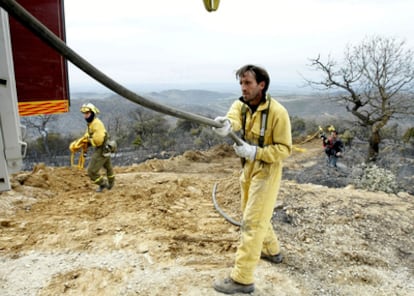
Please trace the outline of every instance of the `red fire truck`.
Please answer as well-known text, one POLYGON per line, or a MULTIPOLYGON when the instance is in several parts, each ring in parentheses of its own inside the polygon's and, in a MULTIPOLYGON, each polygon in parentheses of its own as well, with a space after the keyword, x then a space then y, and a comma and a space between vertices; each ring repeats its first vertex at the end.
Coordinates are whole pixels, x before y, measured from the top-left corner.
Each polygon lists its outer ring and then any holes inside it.
MULTIPOLYGON (((26 146, 22 139, 24 129, 20 124, 20 116, 26 116, 69 112, 69 94, 67 68, 67 62, 62 56, 43 42, 0 8, 0 191, 10 190, 9 174, 21 169, 26 146)), ((16 1, 64 41, 65 37, 64 6, 62 0, 20 0, 16 1)))

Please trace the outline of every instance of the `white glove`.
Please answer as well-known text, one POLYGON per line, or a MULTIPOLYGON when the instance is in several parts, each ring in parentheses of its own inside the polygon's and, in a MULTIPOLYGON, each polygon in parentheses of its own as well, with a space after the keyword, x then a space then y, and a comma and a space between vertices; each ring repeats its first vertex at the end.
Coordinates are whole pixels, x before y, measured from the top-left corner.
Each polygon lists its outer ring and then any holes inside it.
POLYGON ((212 127, 213 131, 217 134, 222 137, 226 137, 231 131, 231 124, 229 119, 225 117, 216 117, 214 120, 219 123, 224 125, 223 126, 223 127, 218 128, 212 127))
POLYGON ((243 142, 243 144, 239 146, 236 144, 233 145, 233 147, 236 153, 239 157, 245 158, 251 160, 255 160, 256 154, 256 148, 258 147, 243 142))

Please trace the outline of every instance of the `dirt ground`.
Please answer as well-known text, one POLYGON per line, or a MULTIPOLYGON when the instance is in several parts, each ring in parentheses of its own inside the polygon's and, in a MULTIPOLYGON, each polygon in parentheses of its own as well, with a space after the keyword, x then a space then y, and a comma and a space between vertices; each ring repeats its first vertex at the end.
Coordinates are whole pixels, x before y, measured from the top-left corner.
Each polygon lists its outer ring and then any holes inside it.
MULTIPOLYGON (((235 220, 240 221, 238 176, 240 171, 240 163, 229 146, 222 145, 207 152, 194 151, 166 160, 149 160, 144 163, 127 167, 116 167, 116 186, 110 191, 96 193, 84 170, 68 167, 46 167, 40 163, 32 172, 22 172, 12 175, 13 190, 0 193, 0 296, 33 295, 221 295, 211 288, 214 279, 229 275, 238 241, 239 229, 225 220, 213 206, 212 198, 213 186, 217 185, 215 194, 222 209, 235 220)), ((260 260, 256 272, 256 289, 253 295, 414 295, 414 197, 407 193, 389 194, 356 190, 351 187, 334 189, 312 184, 298 184, 294 181, 284 179, 272 221, 280 239, 286 260, 277 266, 260 260)), ((307 151, 295 152, 284 165, 291 170, 299 170, 321 159, 320 145, 312 142, 301 146, 307 151)))

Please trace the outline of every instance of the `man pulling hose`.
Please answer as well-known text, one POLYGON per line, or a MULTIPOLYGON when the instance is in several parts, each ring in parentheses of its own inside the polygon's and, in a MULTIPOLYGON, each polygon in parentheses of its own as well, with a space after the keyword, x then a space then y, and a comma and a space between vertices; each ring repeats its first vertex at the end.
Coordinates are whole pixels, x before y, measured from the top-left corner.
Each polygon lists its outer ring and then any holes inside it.
POLYGON ((266 69, 253 65, 247 65, 240 68, 236 73, 241 85, 242 97, 234 102, 225 117, 218 117, 214 119, 224 127, 212 129, 220 136, 226 136, 232 131, 241 131, 243 140, 242 145, 234 145, 235 153, 243 159, 243 170, 240 177, 241 193, 241 203, 243 215, 241 225, 241 238, 236 254, 234 266, 229 277, 214 283, 214 289, 220 292, 228 294, 241 293, 250 293, 254 291, 254 271, 260 258, 275 263, 281 263, 283 258, 277 237, 273 230, 271 220, 280 185, 282 173, 282 161, 290 155, 292 150, 291 126, 287 110, 278 102, 266 93, 270 83, 270 79, 266 69))

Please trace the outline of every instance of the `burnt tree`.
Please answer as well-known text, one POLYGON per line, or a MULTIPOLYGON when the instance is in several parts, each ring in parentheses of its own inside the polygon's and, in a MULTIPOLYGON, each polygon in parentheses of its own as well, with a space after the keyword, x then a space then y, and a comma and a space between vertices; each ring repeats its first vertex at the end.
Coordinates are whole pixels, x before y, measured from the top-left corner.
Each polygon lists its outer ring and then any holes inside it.
POLYGON ((347 46, 342 63, 338 63, 329 57, 325 63, 320 57, 310 59, 312 68, 322 73, 322 77, 319 81, 305 79, 310 86, 322 90, 330 90, 329 97, 344 103, 346 110, 356 117, 359 125, 367 130, 369 146, 367 157, 367 161, 375 161, 378 155, 381 138, 381 129, 389 123, 392 118, 397 119, 402 116, 413 115, 414 111, 413 89, 414 85, 414 58, 412 49, 405 49, 405 42, 390 38, 377 36, 364 39, 358 46, 347 46))

